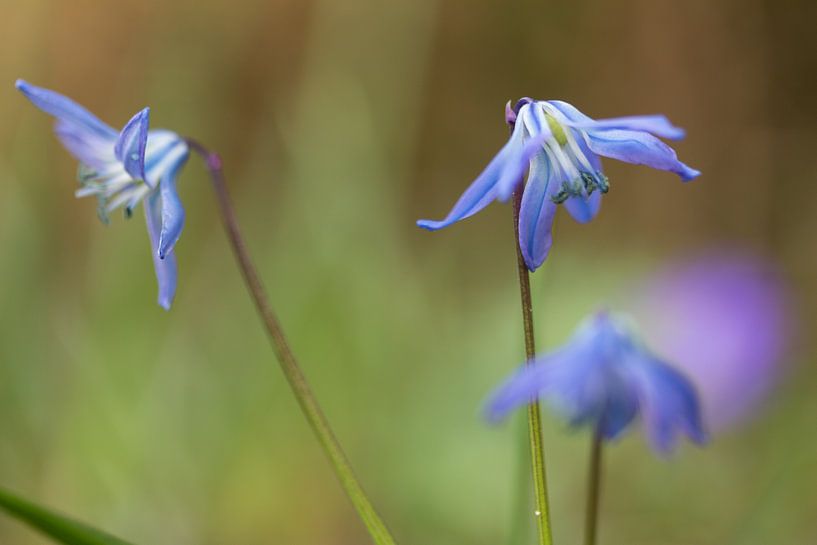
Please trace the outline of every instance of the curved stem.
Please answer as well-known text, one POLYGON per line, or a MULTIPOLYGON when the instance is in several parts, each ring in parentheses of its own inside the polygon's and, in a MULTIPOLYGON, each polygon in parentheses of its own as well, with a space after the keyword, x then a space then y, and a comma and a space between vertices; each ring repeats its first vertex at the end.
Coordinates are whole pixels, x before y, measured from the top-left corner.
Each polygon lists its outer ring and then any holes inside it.
POLYGON ((602 470, 602 453, 603 445, 600 431, 597 428, 594 432, 591 447, 588 477, 588 490, 586 510, 585 531, 585 545, 595 545, 597 536, 598 519, 598 515, 600 496, 600 485, 602 470))
POLYGON ((196 141, 187 139, 187 143, 192 150, 203 158, 210 174, 224 225, 246 284, 268 333, 275 353, 286 378, 309 424, 322 446, 338 478, 376 545, 395 545, 395 541, 366 495, 337 439, 334 434, 290 348, 278 319, 271 307, 255 267, 249 255, 234 212, 226 185, 220 157, 196 141))
MULTIPOLYGON (((540 545, 551 545, 552 541, 545 466, 541 425, 541 414, 538 400, 533 400, 528 407, 528 430, 531 454, 532 474, 533 478, 536 510, 534 514, 536 518, 540 545)), ((535 345, 529 272, 526 265, 518 242, 519 238, 519 213, 521 204, 522 192, 521 188, 514 193, 513 202, 513 212, 515 243, 516 248, 525 343, 527 362, 530 366, 535 355, 535 345)))

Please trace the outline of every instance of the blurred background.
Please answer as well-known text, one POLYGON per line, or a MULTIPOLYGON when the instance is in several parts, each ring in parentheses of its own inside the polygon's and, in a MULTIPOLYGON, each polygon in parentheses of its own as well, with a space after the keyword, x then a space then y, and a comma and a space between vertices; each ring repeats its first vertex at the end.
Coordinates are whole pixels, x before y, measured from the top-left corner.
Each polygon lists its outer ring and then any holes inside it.
MULTIPOLYGON (((414 227, 417 218, 440 218, 505 141, 504 103, 522 96, 566 99, 593 117, 663 112, 689 133, 676 147, 681 159, 705 173, 691 185, 642 167, 605 162, 612 188, 596 221, 580 226, 560 210, 551 258, 533 278, 538 345, 545 350, 563 342, 583 316, 601 306, 628 310, 644 323, 648 343, 686 369, 701 389, 714 441, 702 450, 686 444, 667 461, 654 457, 637 428, 607 451, 600 543, 704 545, 817 542, 817 486, 815 328, 817 316, 817 213, 817 77, 817 3, 801 0, 598 0, 501 2, 333 0, 1 1, 0 39, 0 430, 0 484, 140 544, 358 544, 368 540, 284 383, 226 243, 203 166, 192 159, 179 180, 188 218, 179 246, 180 284, 173 311, 160 310, 142 218, 100 225, 93 200, 75 200, 75 163, 51 134, 52 122, 12 88, 17 77, 71 96, 117 128, 148 104, 153 124, 195 137, 222 153, 240 220, 271 296, 305 370, 370 494, 402 544, 505 544, 512 526, 519 422, 489 427, 478 416, 485 394, 524 359, 510 206, 495 204, 473 219, 432 235, 414 227), (687 360, 683 347, 706 349, 687 360), (719 271, 710 285, 709 262, 719 271)), ((579 542, 589 438, 544 418, 556 543, 579 542)), ((0 542, 29 545, 48 542, 8 518, 0 517, 0 542)))

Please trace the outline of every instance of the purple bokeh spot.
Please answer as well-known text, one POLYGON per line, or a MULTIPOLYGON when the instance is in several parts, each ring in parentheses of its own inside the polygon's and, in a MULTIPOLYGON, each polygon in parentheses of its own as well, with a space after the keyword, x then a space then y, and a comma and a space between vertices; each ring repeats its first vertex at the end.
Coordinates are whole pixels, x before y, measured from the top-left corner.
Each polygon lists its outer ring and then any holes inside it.
POLYGON ((723 251, 709 253, 667 268, 646 281, 634 311, 650 346, 688 376, 695 383, 702 401, 705 421, 710 430, 719 430, 739 422, 750 416, 778 382, 785 363, 794 323, 787 289, 781 274, 768 262, 748 254, 723 251))

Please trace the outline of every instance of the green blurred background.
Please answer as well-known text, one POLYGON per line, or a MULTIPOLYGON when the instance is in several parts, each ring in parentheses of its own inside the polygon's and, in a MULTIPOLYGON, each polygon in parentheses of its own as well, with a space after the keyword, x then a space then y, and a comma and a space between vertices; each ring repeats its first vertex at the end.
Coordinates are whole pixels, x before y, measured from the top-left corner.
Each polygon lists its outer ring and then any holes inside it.
MULTIPOLYGON (((145 105, 152 106, 152 124, 196 137, 221 152, 247 240, 301 362, 365 485, 402 544, 503 544, 508 536, 517 458, 515 425, 488 427, 477 414, 490 388, 523 359, 510 208, 496 204, 474 219, 433 236, 413 226, 418 217, 440 218, 504 141, 503 103, 521 96, 567 99, 594 117, 663 112, 690 132, 676 150, 705 175, 686 187, 669 174, 606 162, 613 187, 597 220, 582 227, 560 212, 552 258, 533 279, 539 346, 548 348, 564 340, 581 317, 605 301, 613 301, 664 260, 714 245, 737 245, 776 260, 791 281, 801 333, 780 385, 753 421, 718 436, 708 449, 683 448, 669 461, 654 458, 637 432, 609 449, 600 543, 636 545, 817 544, 817 378, 810 332, 815 326, 817 195, 817 3, 807 0, 602 0, 486 2, 433 0, 29 1, 3 0, 0 24, 0 418, 0 484, 142 544, 358 544, 368 539, 328 468, 277 367, 222 232, 204 169, 192 160, 179 182, 188 220, 178 248, 181 287, 171 313, 155 305, 156 289, 143 220, 97 222, 94 201, 73 199, 75 164, 51 134, 51 121, 13 90, 17 76, 72 96, 116 127, 145 105)), ((545 418, 556 543, 579 542, 588 438, 545 418)), ((0 518, 0 544, 31 545, 47 542, 7 518, 0 518)))

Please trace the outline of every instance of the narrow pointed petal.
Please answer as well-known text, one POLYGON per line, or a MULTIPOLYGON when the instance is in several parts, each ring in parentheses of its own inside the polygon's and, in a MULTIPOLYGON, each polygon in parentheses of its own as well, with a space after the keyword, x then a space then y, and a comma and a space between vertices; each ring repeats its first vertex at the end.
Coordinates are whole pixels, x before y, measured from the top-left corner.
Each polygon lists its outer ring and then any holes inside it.
POLYGON ((160 183, 161 211, 161 228, 158 245, 158 257, 163 260, 173 249, 181 234, 185 219, 185 212, 176 188, 176 177, 179 170, 184 165, 184 160, 180 160, 170 171, 165 174, 160 183))
POLYGON ((532 158, 529 176, 522 198, 519 216, 519 243, 526 265, 530 271, 534 271, 542 265, 547 257, 552 244, 552 226, 557 206, 550 198, 556 185, 553 169, 545 153, 539 153, 532 158))
POLYGON ((629 116, 614 118, 595 120, 589 123, 579 122, 570 122, 569 126, 580 129, 597 129, 601 130, 610 129, 620 129, 647 132, 660 137, 672 140, 680 140, 684 138, 686 133, 684 129, 673 125, 666 116, 660 115, 644 115, 642 116, 629 116))
POLYGON ((684 433, 689 439, 698 444, 704 444, 707 440, 707 435, 704 430, 696 392, 691 382, 679 372, 664 364, 655 360, 644 358, 643 360, 630 363, 639 393, 643 421, 650 444, 657 452, 666 454, 674 447, 679 433, 684 433))
POLYGON ((567 102, 553 100, 547 102, 563 114, 567 120, 559 120, 570 127, 581 129, 596 129, 600 130, 611 129, 621 129, 648 132, 656 136, 673 140, 679 140, 684 138, 686 132, 681 128, 673 125, 666 116, 658 114, 653 115, 626 116, 614 118, 595 120, 584 114, 567 102))
MULTIPOLYGON (((504 201, 508 199, 521 181, 532 157, 542 145, 544 137, 539 136, 524 141, 525 128, 523 123, 516 123, 510 139, 484 170, 463 194, 446 217, 441 221, 419 220, 417 226, 432 231, 441 229, 475 214, 497 199, 504 201)), ((520 117, 523 110, 529 106, 524 106, 520 113, 520 117)))
POLYGON ((58 120, 54 129, 56 135, 65 149, 81 163, 96 170, 101 171, 108 169, 116 160, 111 145, 110 139, 100 137, 81 128, 74 124, 58 120))
POLYGON ((526 365, 522 367, 504 383, 497 388, 491 395, 486 404, 484 412, 486 419, 495 423, 500 421, 516 408, 528 404, 539 397, 543 391, 548 389, 552 380, 552 368, 549 356, 539 357, 532 365, 526 365))
POLYGON ((589 148, 594 152, 603 156, 616 159, 633 164, 639 164, 675 173, 684 181, 689 181, 699 176, 700 172, 679 161, 674 150, 657 138, 647 133, 635 131, 614 129, 612 130, 593 130, 587 131, 589 148))
POLYGON ((596 370, 603 371, 603 366, 599 366, 595 357, 596 347, 593 336, 586 328, 579 330, 565 346, 553 352, 536 357, 533 362, 522 366, 489 396, 485 409, 485 416, 489 421, 496 422, 502 419, 514 409, 529 404, 533 399, 545 398, 561 413, 574 423, 579 423, 589 419, 604 409, 604 399, 600 397, 594 382, 588 386, 587 376, 597 376, 596 370))
POLYGON ((15 86, 38 108, 62 121, 72 124, 81 129, 98 137, 111 140, 116 138, 116 131, 78 104, 72 100, 60 94, 50 90, 34 86, 22 80, 17 80, 15 86))
POLYGON ((144 205, 147 227, 151 245, 151 250, 158 286, 158 303, 164 310, 169 310, 175 296, 177 277, 177 267, 175 255, 172 251, 165 255, 164 259, 160 258, 158 250, 162 223, 161 201, 158 192, 154 192, 146 198, 144 205))
POLYGON ((123 164, 125 169, 132 178, 139 180, 145 180, 145 154, 148 135, 149 117, 150 109, 145 108, 134 116, 123 128, 115 144, 114 150, 116 158, 123 164))

